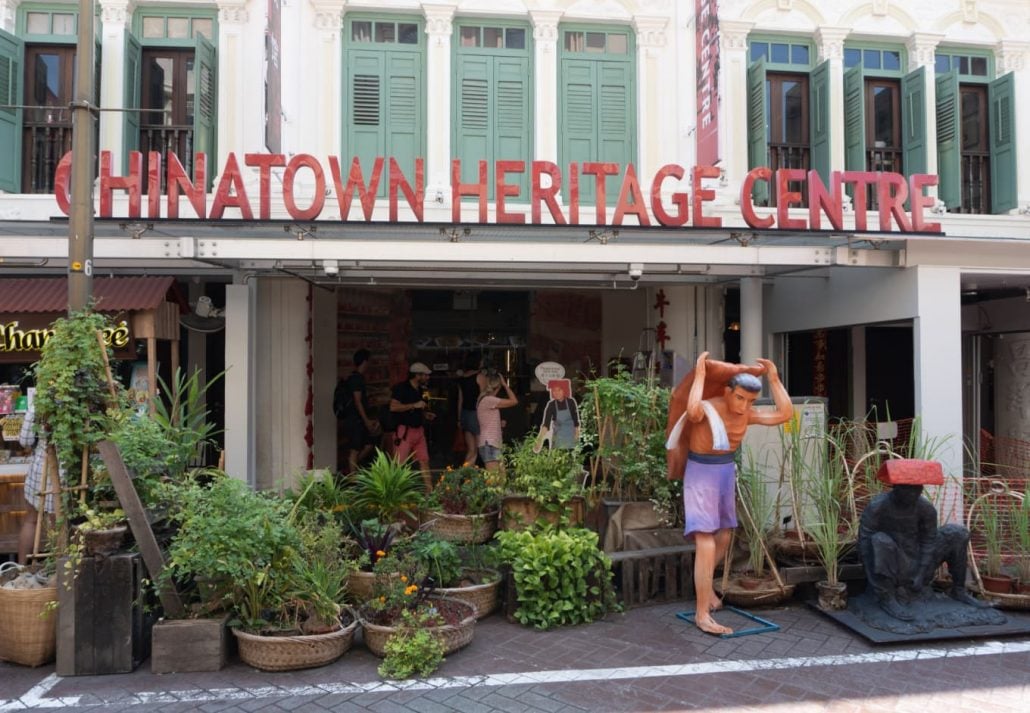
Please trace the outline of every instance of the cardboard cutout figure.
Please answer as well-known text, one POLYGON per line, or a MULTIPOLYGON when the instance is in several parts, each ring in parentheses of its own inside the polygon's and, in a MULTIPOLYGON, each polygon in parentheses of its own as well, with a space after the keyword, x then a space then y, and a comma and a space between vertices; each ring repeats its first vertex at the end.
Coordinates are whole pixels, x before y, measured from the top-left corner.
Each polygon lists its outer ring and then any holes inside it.
POLYGON ((580 436, 580 423, 577 403, 571 396, 571 379, 550 379, 547 383, 551 398, 545 406, 542 422, 534 448, 534 452, 540 452, 546 439, 549 448, 572 449, 578 445, 580 436))

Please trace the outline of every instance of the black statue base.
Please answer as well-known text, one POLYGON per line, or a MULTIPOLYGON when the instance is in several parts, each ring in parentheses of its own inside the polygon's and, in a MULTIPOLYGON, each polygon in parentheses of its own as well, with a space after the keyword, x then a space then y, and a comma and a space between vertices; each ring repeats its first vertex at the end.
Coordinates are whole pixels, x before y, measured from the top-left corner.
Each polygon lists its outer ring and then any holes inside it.
POLYGON ((891 643, 959 638, 978 638, 1005 635, 1030 634, 1030 616, 988 608, 979 608, 957 602, 943 593, 930 591, 908 606, 915 617, 912 621, 902 621, 885 613, 872 593, 867 591, 851 597, 846 611, 826 611, 818 608, 813 600, 808 604, 873 643, 891 643))

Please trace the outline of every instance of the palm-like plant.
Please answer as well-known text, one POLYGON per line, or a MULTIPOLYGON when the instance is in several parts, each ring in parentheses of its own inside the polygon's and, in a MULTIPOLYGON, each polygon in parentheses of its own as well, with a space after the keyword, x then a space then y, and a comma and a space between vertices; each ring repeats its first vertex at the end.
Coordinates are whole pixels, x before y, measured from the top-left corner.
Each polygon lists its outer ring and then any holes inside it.
POLYGON ((1013 525, 1016 535, 1016 543, 1019 554, 1019 569, 1020 579, 1023 585, 1030 586, 1030 494, 1024 492, 1019 498, 1019 494, 1012 493, 1020 501, 1013 513, 1013 525))
POLYGON ((737 477, 737 492, 741 515, 740 522, 749 550, 748 564, 750 569, 758 579, 764 575, 768 546, 768 535, 775 519, 776 501, 770 492, 763 477, 763 471, 754 462, 753 454, 748 450, 737 477))
POLYGON ((420 473, 412 467, 409 461, 399 462, 382 451, 378 451, 370 465, 356 472, 354 482, 355 504, 384 523, 394 522, 401 516, 415 517, 417 505, 421 498, 422 484, 420 473))

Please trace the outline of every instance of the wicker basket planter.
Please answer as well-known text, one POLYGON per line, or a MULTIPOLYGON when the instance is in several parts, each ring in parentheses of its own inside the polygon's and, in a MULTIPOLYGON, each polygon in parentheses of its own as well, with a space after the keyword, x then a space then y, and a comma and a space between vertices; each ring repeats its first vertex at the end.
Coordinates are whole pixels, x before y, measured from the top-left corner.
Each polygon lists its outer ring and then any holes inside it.
POLYGON ((495 611, 499 605, 499 591, 501 579, 499 572, 491 569, 481 569, 477 570, 466 570, 470 573, 478 575, 482 579, 489 579, 488 583, 449 588, 438 588, 434 591, 441 596, 461 600, 473 606, 476 611, 476 620, 481 619, 495 611))
MULTIPOLYGON (((429 631, 441 640, 444 646, 444 655, 449 654, 469 644, 473 637, 476 614, 475 608, 467 602, 449 597, 433 597, 429 600, 447 602, 452 606, 460 607, 466 612, 458 624, 430 627, 429 631)), ((385 648, 390 636, 397 632, 397 627, 380 625, 361 621, 366 646, 373 654, 381 658, 386 656, 385 648)))
POLYGON ((57 586, 50 586, 37 589, 10 589, 0 588, 0 659, 26 666, 40 666, 53 660, 56 649, 56 633, 57 615, 55 611, 46 612, 47 605, 58 600, 57 586))
POLYGON ((433 511, 426 514, 424 527, 439 538, 448 541, 467 544, 480 544, 490 540, 497 528, 498 511, 491 512, 475 515, 460 515, 433 511))
POLYGON ((284 636, 263 636, 251 634, 234 628, 233 633, 237 639, 240 658, 245 663, 262 671, 287 671, 324 666, 337 660, 351 647, 355 631, 358 625, 356 618, 352 617, 351 623, 334 632, 323 634, 284 636))
POLYGON ((795 584, 783 584, 782 586, 772 579, 765 581, 758 587, 744 586, 735 576, 726 583, 719 581, 714 582, 714 588, 723 598, 727 604, 745 608, 775 606, 791 598, 795 590, 795 584))
MULTIPOLYGON (((353 601, 359 604, 371 599, 377 576, 374 572, 356 571, 349 573, 346 588, 353 596, 353 601)), ((383 576, 399 577, 400 573, 393 573, 389 575, 378 575, 383 576)))

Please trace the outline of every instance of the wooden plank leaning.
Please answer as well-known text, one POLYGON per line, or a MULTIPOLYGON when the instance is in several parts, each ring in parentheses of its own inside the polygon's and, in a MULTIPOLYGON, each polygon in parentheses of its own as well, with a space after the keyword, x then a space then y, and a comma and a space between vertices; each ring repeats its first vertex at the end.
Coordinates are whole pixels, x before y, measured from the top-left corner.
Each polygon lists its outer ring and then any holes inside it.
POLYGON ((165 558, 151 529, 144 509, 116 445, 110 441, 103 441, 98 444, 98 449, 106 466, 122 508, 125 512, 131 530, 135 538, 152 581, 158 586, 158 594, 166 615, 173 618, 181 618, 185 614, 183 604, 172 582, 162 582, 160 576, 165 566, 165 558))

